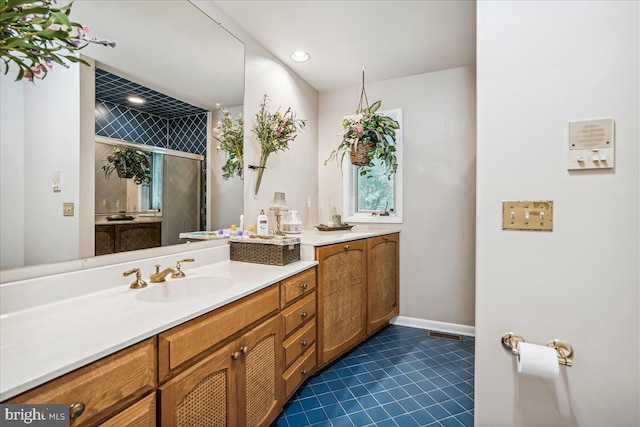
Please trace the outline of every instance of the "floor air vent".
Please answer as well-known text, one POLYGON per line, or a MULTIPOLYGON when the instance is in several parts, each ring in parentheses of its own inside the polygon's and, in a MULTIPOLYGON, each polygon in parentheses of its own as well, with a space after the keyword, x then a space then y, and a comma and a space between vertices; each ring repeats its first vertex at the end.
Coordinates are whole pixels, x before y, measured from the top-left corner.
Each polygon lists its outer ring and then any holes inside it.
POLYGON ((434 331, 427 331, 427 337, 443 339, 458 342, 462 342, 464 338, 460 335, 446 333, 442 332, 434 331))

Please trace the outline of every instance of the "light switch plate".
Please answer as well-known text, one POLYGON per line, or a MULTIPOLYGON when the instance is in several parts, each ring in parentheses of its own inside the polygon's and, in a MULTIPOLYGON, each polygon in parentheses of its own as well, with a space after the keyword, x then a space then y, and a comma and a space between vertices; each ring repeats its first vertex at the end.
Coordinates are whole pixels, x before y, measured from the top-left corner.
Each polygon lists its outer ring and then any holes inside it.
POLYGON ((598 169, 604 169, 613 168, 615 164, 614 135, 614 121, 610 118, 602 119, 582 121, 569 122, 568 161, 568 170, 598 169))
POLYGON ((553 231, 553 201, 503 201, 502 228, 504 230, 546 231, 553 231))
POLYGON ((63 202, 63 216, 74 216, 74 203, 72 202, 63 202))

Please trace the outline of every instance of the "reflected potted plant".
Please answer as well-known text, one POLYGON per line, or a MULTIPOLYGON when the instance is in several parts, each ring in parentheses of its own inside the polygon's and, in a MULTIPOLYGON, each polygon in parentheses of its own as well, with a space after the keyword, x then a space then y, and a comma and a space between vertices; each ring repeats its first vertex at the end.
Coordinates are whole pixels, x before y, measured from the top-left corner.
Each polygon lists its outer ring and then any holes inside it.
POLYGON ((110 155, 108 155, 106 160, 107 162, 101 169, 105 175, 105 179, 108 179, 115 170, 119 177, 127 179, 132 178, 137 185, 149 185, 151 182, 151 172, 150 153, 130 147, 115 147, 110 155))
POLYGON ((396 131, 399 127, 399 123, 392 118, 377 113, 381 105, 381 100, 363 108, 353 117, 344 118, 342 124, 341 141, 337 148, 331 152, 329 158, 323 163, 326 164, 335 159, 341 166, 345 156, 349 154, 351 163, 358 167, 358 173, 362 176, 369 178, 373 177, 372 170, 376 164, 383 164, 388 179, 396 173, 398 166, 396 154, 396 131))
POLYGON ((215 128, 213 136, 219 143, 216 148, 219 151, 224 151, 227 156, 226 163, 222 166, 223 178, 227 180, 237 175, 243 179, 243 138, 244 120, 242 114, 239 114, 235 122, 228 110, 223 107, 219 104, 217 104, 218 109, 222 115, 215 128))
POLYGON ((88 27, 71 21, 69 17, 73 2, 58 8, 56 0, 0 0, 0 57, 4 74, 8 73, 11 63, 18 67, 16 82, 24 78, 30 81, 44 78, 56 63, 68 68, 68 62, 89 65, 86 61, 78 57, 74 52, 82 49, 91 43, 106 46, 115 47, 115 42, 87 37, 88 27))
POLYGON ((274 113, 268 111, 268 107, 269 96, 265 94, 261 103, 259 112, 256 115, 256 120, 252 129, 260 142, 261 150, 260 162, 258 166, 250 165, 249 168, 254 169, 258 169, 258 174, 256 182, 254 194, 258 193, 267 160, 271 153, 288 149, 289 143, 295 140, 297 136, 297 132, 304 129, 307 125, 307 121, 303 119, 296 119, 296 116, 290 106, 283 115, 279 110, 274 113))

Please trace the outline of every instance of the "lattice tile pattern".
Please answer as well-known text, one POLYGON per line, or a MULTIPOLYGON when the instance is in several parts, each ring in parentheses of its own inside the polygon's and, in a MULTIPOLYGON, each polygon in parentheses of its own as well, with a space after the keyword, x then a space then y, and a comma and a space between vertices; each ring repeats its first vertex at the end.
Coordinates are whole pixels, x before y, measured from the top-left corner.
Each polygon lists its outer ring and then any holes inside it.
POLYGON ((474 396, 474 338, 464 337, 463 343, 426 337, 426 330, 390 325, 309 380, 286 405, 284 411, 273 425, 282 427, 325 426, 355 427, 370 426, 384 427, 439 426, 473 426, 474 396))

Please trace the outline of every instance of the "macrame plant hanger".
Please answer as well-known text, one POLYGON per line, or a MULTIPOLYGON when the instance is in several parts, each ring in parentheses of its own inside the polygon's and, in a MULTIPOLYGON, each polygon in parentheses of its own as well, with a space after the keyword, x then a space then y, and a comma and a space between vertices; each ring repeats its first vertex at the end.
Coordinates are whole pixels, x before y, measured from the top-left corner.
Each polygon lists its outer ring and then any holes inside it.
POLYGON ((362 112, 363 108, 363 100, 364 102, 367 110, 369 109, 369 105, 367 95, 365 89, 365 69, 363 66, 362 73, 362 84, 360 96, 356 111, 356 114, 360 114, 362 112))
MULTIPOLYGON (((369 141, 365 142, 358 140, 357 139, 351 148, 350 155, 350 160, 353 165, 360 166, 365 166, 370 164, 371 160, 368 154, 375 147, 374 143, 369 141)), ((362 84, 360 96, 356 111, 356 116, 363 113, 364 111, 368 111, 370 107, 365 89, 365 70, 363 66, 362 73, 362 84)))

